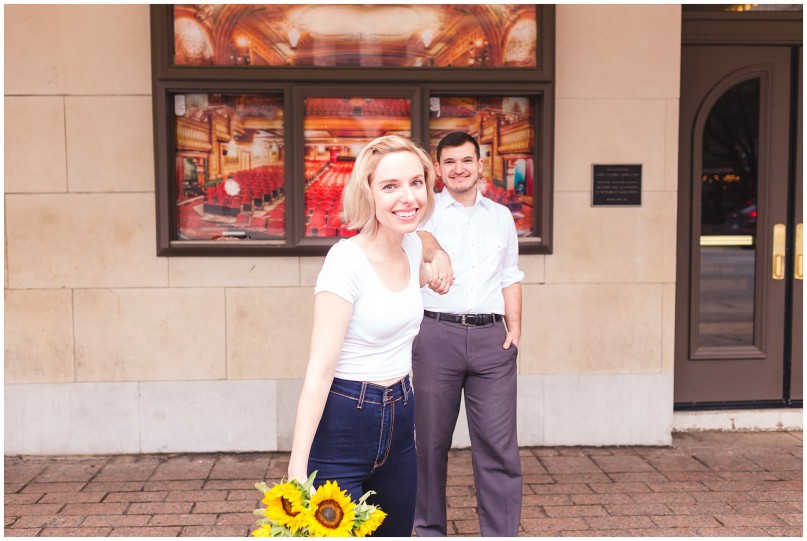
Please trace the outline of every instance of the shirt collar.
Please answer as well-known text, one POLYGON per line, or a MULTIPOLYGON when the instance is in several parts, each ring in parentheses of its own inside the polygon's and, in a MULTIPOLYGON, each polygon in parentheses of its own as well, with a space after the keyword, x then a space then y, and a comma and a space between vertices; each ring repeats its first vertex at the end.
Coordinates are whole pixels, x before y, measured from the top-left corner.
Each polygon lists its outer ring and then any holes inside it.
MULTIPOLYGON (((461 206, 445 188, 444 190, 435 196, 436 204, 440 206, 443 209, 453 205, 461 206)), ((479 206, 485 209, 489 208, 490 200, 483 196, 481 192, 477 189, 475 201, 473 207, 479 206)))

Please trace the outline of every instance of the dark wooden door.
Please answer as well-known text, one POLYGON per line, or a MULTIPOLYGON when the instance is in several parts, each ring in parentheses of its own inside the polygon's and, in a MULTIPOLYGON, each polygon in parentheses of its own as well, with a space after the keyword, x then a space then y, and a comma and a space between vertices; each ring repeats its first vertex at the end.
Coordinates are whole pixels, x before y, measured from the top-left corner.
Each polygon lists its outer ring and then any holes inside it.
POLYGON ((785 46, 683 45, 682 52, 679 153, 679 211, 674 398, 677 406, 711 406, 746 403, 783 403, 802 362, 794 357, 800 344, 800 330, 786 313, 800 305, 801 286, 794 287, 794 219, 793 205, 796 156, 791 123, 794 110, 792 79, 794 48, 785 46))

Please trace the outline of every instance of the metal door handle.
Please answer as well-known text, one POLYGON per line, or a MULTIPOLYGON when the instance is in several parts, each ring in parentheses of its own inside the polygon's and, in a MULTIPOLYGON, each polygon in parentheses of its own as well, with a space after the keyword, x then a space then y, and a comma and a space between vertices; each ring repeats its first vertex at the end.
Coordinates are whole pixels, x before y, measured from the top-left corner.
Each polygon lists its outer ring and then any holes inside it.
POLYGON ((785 272, 785 254, 786 226, 783 224, 775 224, 773 230, 773 250, 772 273, 772 278, 775 280, 783 280, 785 272))
POLYGON ((795 238, 794 277, 798 280, 803 280, 803 224, 801 223, 796 225, 795 238))

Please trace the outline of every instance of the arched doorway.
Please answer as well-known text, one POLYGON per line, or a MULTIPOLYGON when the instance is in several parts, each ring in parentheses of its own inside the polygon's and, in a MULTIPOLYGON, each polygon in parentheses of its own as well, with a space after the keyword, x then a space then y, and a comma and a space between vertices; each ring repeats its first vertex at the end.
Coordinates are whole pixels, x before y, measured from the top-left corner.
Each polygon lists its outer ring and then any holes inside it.
POLYGON ((802 406, 802 301, 801 254, 802 190, 801 13, 695 13, 684 11, 683 28, 679 146, 679 197, 678 262, 676 288, 675 409, 711 409, 729 407, 802 406))

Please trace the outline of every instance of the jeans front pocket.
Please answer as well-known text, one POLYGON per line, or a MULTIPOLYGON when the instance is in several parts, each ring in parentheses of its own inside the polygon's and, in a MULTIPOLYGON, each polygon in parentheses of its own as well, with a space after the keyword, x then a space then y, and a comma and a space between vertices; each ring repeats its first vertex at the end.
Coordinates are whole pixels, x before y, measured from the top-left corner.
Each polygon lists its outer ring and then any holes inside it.
POLYGON ((330 392, 312 445, 310 455, 312 459, 328 461, 333 460, 338 461, 359 459, 363 462, 370 460, 374 454, 373 442, 376 440, 381 419, 378 405, 365 402, 362 408, 358 408, 358 400, 330 392))

